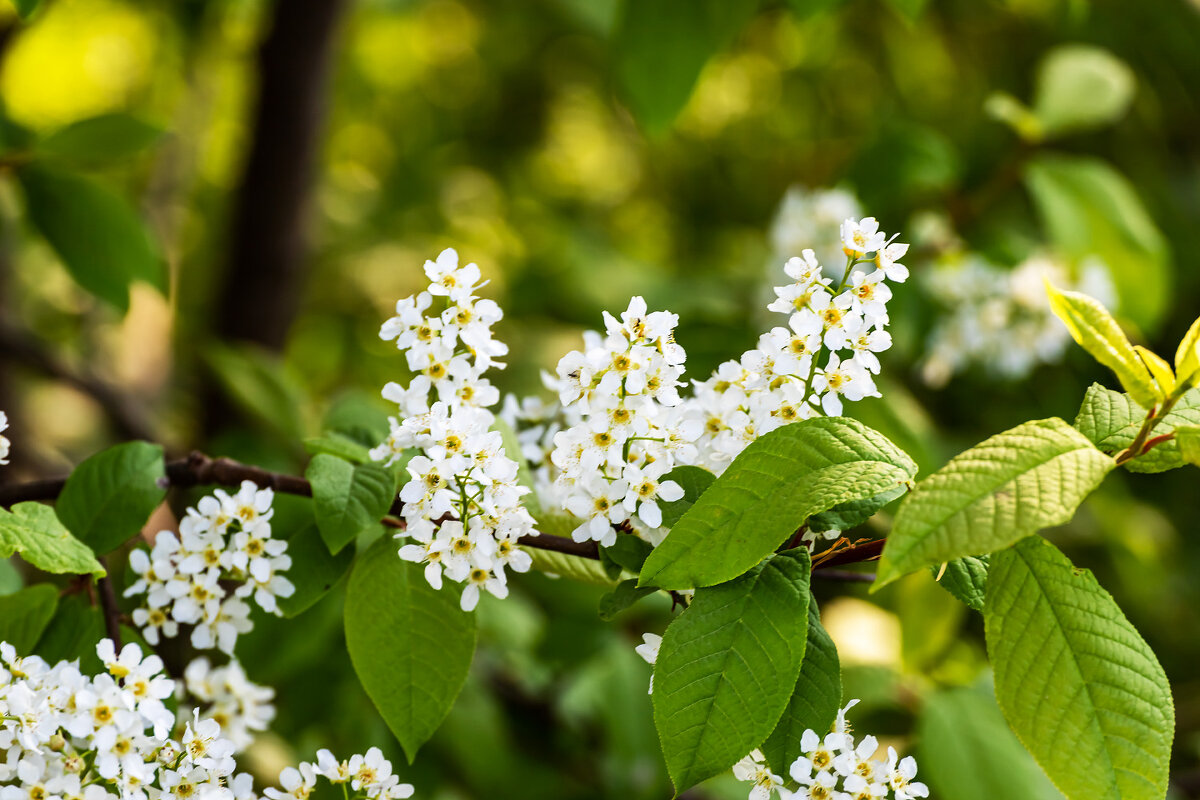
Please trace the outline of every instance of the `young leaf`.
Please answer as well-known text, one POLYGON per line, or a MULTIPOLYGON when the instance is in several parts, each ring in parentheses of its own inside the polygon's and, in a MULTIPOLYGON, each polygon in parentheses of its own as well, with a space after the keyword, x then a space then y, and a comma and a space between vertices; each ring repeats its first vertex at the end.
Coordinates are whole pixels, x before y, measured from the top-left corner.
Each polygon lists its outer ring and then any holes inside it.
POLYGON ((1056 47, 1043 60, 1038 71, 1034 110, 1045 134, 1053 136, 1098 128, 1117 120, 1126 112, 1133 98, 1135 87, 1134 75, 1126 64, 1106 50, 1090 45, 1069 44, 1056 47))
POLYGON ((344 618, 347 649, 360 682, 412 762, 419 748, 441 724, 465 682, 475 649, 476 633, 475 615, 461 612, 456 592, 449 589, 435 590, 425 580, 421 566, 398 558, 395 542, 385 536, 360 557, 351 574, 346 595, 344 618))
POLYGON ((1181 458, 1186 462, 1195 466, 1200 466, 1200 426, 1189 425, 1176 428, 1176 437, 1181 458))
POLYGON ((278 604, 285 617, 292 618, 304 612, 318 601, 337 583, 350 567, 354 559, 354 548, 344 548, 336 555, 332 555, 316 526, 310 524, 289 536, 287 554, 293 561, 286 577, 296 586, 292 596, 278 599, 278 604))
POLYGON ((996 798, 1020 798, 1024 800, 1062 800, 1062 796, 1049 781, 1007 726, 989 687, 979 688, 953 688, 934 692, 924 699, 917 729, 919 748, 917 756, 922 780, 929 785, 934 796, 960 800, 996 798))
POLYGON ((1028 422, 990 438, 951 460, 945 467, 921 481, 898 509, 878 567, 875 589, 922 567, 1001 549, 1041 529, 1067 523, 1082 501, 1114 466, 1114 460, 1100 452, 1088 439, 1059 418, 1028 422))
POLYGON ((16 173, 24 194, 29 219, 51 245, 75 280, 84 288, 122 312, 128 310, 128 286, 133 279, 144 280, 164 293, 167 288, 167 275, 164 263, 137 214, 124 200, 92 180, 35 164, 19 167, 16 173))
POLYGON ((90 457, 78 465, 69 477, 55 505, 57 516, 70 531, 97 554, 104 555, 138 534, 165 496, 166 488, 159 483, 165 476, 162 446, 136 441, 113 446, 90 457))
POLYGON ((874 497, 909 484, 917 468, 911 459, 883 436, 853 419, 838 417, 821 417, 790 424, 764 435, 748 446, 684 515, 644 563, 639 585, 678 589, 708 586, 732 579, 758 563, 786 541, 808 517, 849 501, 874 497))
POLYGON ((1161 800, 1165 794, 1174 727, 1173 700, 1166 676, 1151 650, 1108 593, 1101 588, 1089 571, 1076 569, 1049 541, 1034 536, 992 556, 984 617, 987 649, 995 671, 996 695, 1006 720, 1058 788, 1068 797, 1095 800, 1161 800))
POLYGON ((391 471, 376 463, 353 464, 332 455, 319 454, 312 458, 304 474, 312 486, 315 516, 318 529, 330 553, 337 554, 362 531, 375 524, 386 515, 395 497, 395 478, 391 471))
POLYGON ((639 588, 635 579, 623 580, 611 591, 602 597, 599 604, 599 618, 604 621, 610 621, 617 615, 648 595, 652 594, 658 590, 652 587, 639 588))
POLYGON ((1155 326, 1169 306, 1172 275, 1168 242, 1145 209, 1130 182, 1103 160, 1091 158, 1045 154, 1030 159, 1024 178, 1045 229, 1056 248, 1062 255, 1078 261, 1094 256, 1102 260, 1113 280, 1121 305, 1121 312, 1139 326, 1149 329, 1155 326))
POLYGON ((0 641, 8 642, 22 655, 31 653, 38 640, 54 615, 58 604, 58 591, 52 584, 41 583, 0 598, 0 641))
POLYGON ((1176 374, 1180 381, 1195 381, 1200 375, 1200 317, 1192 324, 1178 346, 1175 356, 1175 362, 1176 374))
POLYGON ((89 547, 73 537, 60 521, 51 507, 32 501, 15 504, 10 510, 0 509, 0 559, 16 553, 29 563, 46 572, 61 574, 90 574, 102 578, 106 573, 89 547))
MULTIPOLYGON (((614 587, 619 581, 609 576, 600 561, 538 548, 525 548, 532 560, 532 569, 553 575, 562 576, 578 581, 606 587, 614 587)), ((544 535, 569 538, 577 523, 574 517, 561 513, 545 515, 537 519, 537 532, 544 535)))
MULTIPOLYGON (((1114 456, 1129 447, 1133 442, 1147 415, 1147 410, 1136 403, 1128 395, 1094 384, 1088 389, 1074 426, 1105 453, 1114 456)), ((1148 452, 1124 463, 1123 466, 1133 472, 1156 473, 1180 467, 1186 463, 1181 455, 1178 440, 1167 440, 1157 444, 1148 452)), ((1153 431, 1155 436, 1167 434, 1183 426, 1200 424, 1200 389, 1192 389, 1182 395, 1170 412, 1158 424, 1153 431)))
POLYGON ((786 775, 792 761, 801 750, 800 744, 804 731, 810 729, 822 736, 830 730, 842 702, 842 684, 840 663, 835 644, 821 624, 817 600, 809 596, 807 642, 800 672, 788 703, 773 732, 760 748, 772 769, 781 776, 786 775))
POLYGON ((1046 284, 1052 310, 1064 322, 1075 341, 1098 361, 1112 370, 1125 390, 1140 404, 1148 408, 1157 404, 1161 397, 1150 373, 1116 322, 1104 307, 1094 299, 1077 292, 1061 292, 1046 284))
POLYGON ((1153 377, 1158 387, 1157 394, 1164 398, 1168 396, 1176 389, 1176 377, 1169 364, 1154 352, 1140 345, 1134 345, 1135 350, 1153 377))
POLYGON ((662 511, 662 528, 672 528, 684 514, 715 481, 717 476, 702 468, 683 464, 674 468, 663 476, 663 480, 670 480, 678 483, 684 492, 684 496, 678 500, 670 502, 659 500, 658 503, 662 511))
POLYGON ((671 778, 678 792, 725 770, 766 739, 777 724, 795 688, 805 651, 808 615, 810 566, 807 550, 798 548, 776 555, 730 583, 696 591, 692 604, 667 627, 657 660, 652 698, 655 723, 671 778))
MULTIPOLYGON (((970 608, 982 612, 984 607, 988 573, 989 555, 967 556, 953 560, 947 563, 944 571, 938 581, 939 585, 970 608)), ((941 570, 940 566, 934 566, 930 569, 936 576, 941 570)))
POLYGON ((685 105, 705 63, 732 40, 757 9, 757 3, 752 0, 626 0, 612 41, 616 61, 615 70, 623 92, 639 122, 651 133, 660 133, 666 130, 685 105))
POLYGON ((142 152, 157 143, 164 135, 163 129, 125 113, 110 113, 81 120, 52 132, 38 143, 37 149, 40 154, 54 157, 81 165, 104 165, 142 152))

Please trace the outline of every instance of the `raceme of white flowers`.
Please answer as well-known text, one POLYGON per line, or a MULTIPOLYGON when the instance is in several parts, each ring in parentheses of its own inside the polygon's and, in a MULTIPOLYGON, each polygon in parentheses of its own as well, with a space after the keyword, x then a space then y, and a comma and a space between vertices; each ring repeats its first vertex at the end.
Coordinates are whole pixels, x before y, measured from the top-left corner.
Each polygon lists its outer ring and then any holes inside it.
MULTIPOLYGON (((635 297, 619 320, 605 313, 605 334, 585 333, 585 348, 562 357, 555 376, 543 375, 543 382, 558 395, 558 403, 507 397, 501 416, 517 431, 523 453, 534 468, 535 487, 543 506, 565 508, 581 520, 574 537, 612 543, 616 527, 625 522, 654 545, 662 539, 661 517, 654 499, 673 500, 681 496, 678 485, 662 477, 678 464, 693 464, 719 475, 751 441, 785 424, 823 414, 841 415, 845 402, 879 395, 873 377, 881 370, 878 354, 891 346, 887 305, 892 295, 889 282, 904 282, 909 272, 900 262, 908 248, 881 231, 873 218, 844 220, 840 230, 840 280, 829 279, 812 249, 788 260, 783 269, 792 282, 775 288, 776 297, 768 308, 787 317, 787 322, 761 335, 756 348, 720 366, 708 380, 694 383, 692 396, 680 396, 686 354, 671 338, 678 317, 668 311, 649 312, 643 299, 635 297)), ((836 539, 837 530, 822 535, 836 539)))
MULTIPOLYGON (((0 465, 4 465, 8 464, 8 456, 10 452, 11 442, 5 437, 0 434, 0 465)), ((5 412, 0 411, 0 433, 8 428, 8 421, 5 412)))
MULTIPOLYGON (((250 774, 236 772, 235 743, 225 737, 216 719, 201 719, 198 711, 183 724, 181 737, 171 738, 174 718, 163 702, 175 689, 175 683, 162 673, 163 662, 155 654, 144 657, 137 644, 128 644, 117 654, 111 640, 101 640, 96 649, 107 672, 92 677, 81 674, 77 662, 60 661, 52 667, 37 656, 20 657, 9 643, 0 644, 0 800, 257 800, 250 774)), ((326 750, 319 750, 317 763, 285 768, 278 779, 284 790, 268 789, 263 794, 272 800, 306 800, 319 776, 333 783, 348 783, 354 791, 353 800, 395 800, 412 796, 413 786, 401 783, 380 751, 374 748, 340 763, 326 750)))
MULTIPOLYGON (((857 743, 845 718, 846 712, 860 701, 852 700, 839 711, 831 732, 821 738, 813 729, 806 730, 801 737, 801 753, 788 769, 795 788, 789 788, 787 781, 769 769, 761 752, 754 750, 732 767, 733 774, 740 781, 753 783, 748 800, 766 800, 776 794, 784 800, 875 800, 882 798, 909 800, 928 796, 927 786, 915 781, 917 766, 912 756, 900 760, 894 748, 888 747, 886 760, 875 759, 879 746, 874 736, 867 736, 857 743)), ((659 635, 647 633, 643 637, 643 643, 634 649, 651 667, 656 663, 662 639, 659 635)), ((653 694, 653 673, 648 691, 653 694)))
POLYGON ((217 648, 232 655, 239 634, 251 631, 250 606, 244 599, 251 597, 263 610, 280 616, 277 599, 292 596, 295 586, 282 574, 292 565, 285 540, 272 538, 270 522, 273 492, 246 480, 234 496, 218 489, 213 496, 205 497, 180 520, 178 539, 171 531, 159 531, 149 552, 138 548, 130 553, 130 567, 140 576, 125 592, 125 596, 145 595, 144 605, 133 612, 132 618, 149 644, 157 645, 161 637, 177 637, 181 625, 193 625, 189 641, 198 650, 217 648), (222 581, 241 582, 231 594, 222 581))
POLYGON ((397 302, 396 315, 382 325, 380 338, 395 341, 415 375, 406 388, 391 382, 384 387, 382 396, 398 405, 401 417, 390 419, 391 434, 370 456, 390 464, 403 458, 409 448, 422 451, 405 465, 411 479, 400 490, 406 530, 400 535, 414 540, 399 550, 402 559, 425 564, 425 577, 434 588, 442 587, 443 577, 465 584, 460 605, 466 612, 475 608, 482 590, 502 598, 508 594, 506 568, 522 573, 531 567, 531 557, 516 545, 520 537, 534 532, 535 521, 519 500, 531 490, 517 483, 518 464, 504 453, 502 434, 492 429, 496 419, 487 408, 499 400, 498 392, 483 375, 489 368, 505 366, 494 359, 506 355, 507 346, 493 338, 491 328, 503 315, 496 302, 474 296, 483 285, 476 264, 460 265, 456 251, 448 249, 424 266, 430 283, 428 290, 397 302))
POLYGON ((1031 257, 1011 270, 1001 269, 972 254, 938 264, 925 275, 931 296, 948 308, 948 314, 939 321, 930 334, 921 373, 925 381, 936 388, 945 385, 953 374, 977 363, 1005 378, 1021 378, 1040 364, 1059 361, 1071 342, 1068 330, 1051 311, 1045 288, 1045 283, 1086 293, 1111 308, 1117 304, 1116 291, 1106 266, 1095 260, 1082 263, 1074 276, 1066 265, 1043 256, 1031 257))
POLYGON ((274 689, 251 682, 239 662, 234 660, 225 665, 213 667, 207 658, 201 657, 192 660, 185 669, 183 678, 177 682, 176 696, 179 701, 177 715, 180 725, 193 717, 193 710, 198 711, 200 720, 213 719, 220 725, 224 735, 235 745, 235 753, 241 753, 251 745, 256 734, 266 731, 276 712, 273 703, 274 689))

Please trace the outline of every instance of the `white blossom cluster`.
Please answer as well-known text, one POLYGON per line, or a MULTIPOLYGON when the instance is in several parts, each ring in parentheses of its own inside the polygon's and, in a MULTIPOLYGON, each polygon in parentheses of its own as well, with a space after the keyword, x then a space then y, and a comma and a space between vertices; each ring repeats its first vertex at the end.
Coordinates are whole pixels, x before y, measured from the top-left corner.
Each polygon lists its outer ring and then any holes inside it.
POLYGON ((185 669, 183 678, 176 682, 176 697, 179 702, 177 716, 179 723, 184 723, 198 712, 200 719, 212 719, 220 725, 224 735, 234 744, 236 753, 244 752, 252 743, 256 734, 266 731, 276 712, 273 703, 274 689, 251 682, 239 662, 234 660, 223 666, 213 667, 207 658, 201 657, 192 660, 185 669))
POLYGON ((318 750, 316 763, 301 762, 297 768, 287 767, 281 772, 279 782, 283 790, 270 788, 264 790, 264 795, 271 800, 307 800, 317 785, 317 778, 323 778, 333 785, 343 785, 347 800, 399 800, 413 796, 414 789, 411 784, 400 783, 398 776, 392 773, 392 766, 379 749, 372 746, 365 754, 353 754, 350 759, 338 761, 328 749, 318 750))
POLYGON ((401 558, 426 565, 424 574, 431 585, 441 589, 443 577, 465 584, 460 605, 467 612, 476 606, 482 589, 500 598, 507 595, 506 567, 522 573, 530 568, 531 557, 517 546, 520 537, 534 532, 535 521, 519 500, 531 490, 518 484, 518 464, 504 453, 502 434, 492 429, 496 418, 486 407, 496 404, 500 395, 483 375, 490 367, 504 367, 494 359, 507 354, 507 346, 493 338, 491 328, 503 315, 496 303, 473 294, 483 285, 476 264, 459 265, 457 253, 449 248, 424 266, 430 284, 428 290, 397 302, 395 316, 384 323, 379 334, 383 340, 395 340, 415 375, 406 388, 394 382, 386 385, 382 395, 399 406, 400 418, 391 418, 389 439, 370 452, 373 459, 392 464, 412 448, 422 451, 406 463, 410 478, 400 491, 406 528, 402 535, 415 541, 400 548, 401 558), (436 299, 444 306, 440 311, 430 310, 436 299))
POLYGON ((162 702, 174 692, 174 681, 162 674, 162 661, 155 655, 143 657, 139 646, 129 643, 117 655, 111 639, 100 641, 96 651, 108 672, 92 677, 81 674, 77 662, 62 661, 51 667, 38 656, 20 657, 9 643, 0 643, 0 786, 2 800, 228 800, 253 799, 250 775, 234 775, 233 743, 221 737, 220 727, 214 720, 189 720, 180 739, 169 739, 175 718, 162 702))
POLYGON ((171 531, 159 531, 149 552, 141 549, 131 551, 129 564, 139 579, 127 588, 125 596, 145 595, 144 605, 133 612, 132 618, 149 644, 157 645, 161 637, 177 637, 181 625, 192 625, 191 646, 201 650, 217 648, 232 655, 239 634, 251 631, 250 606, 243 599, 251 596, 264 611, 281 615, 276 599, 292 596, 295 587, 282 573, 292 565, 285 540, 272 538, 270 522, 273 492, 246 480, 234 496, 218 489, 213 496, 205 497, 180 520, 178 538, 171 531), (228 581, 241 582, 231 593, 226 587, 228 581))
MULTIPOLYGON (((777 794, 784 800, 876 800, 881 797, 908 800, 928 796, 927 786, 913 780, 917 772, 916 762, 911 756, 900 760, 894 748, 888 748, 886 761, 874 758, 879 748, 875 737, 867 736, 857 743, 845 719, 846 712, 860 701, 852 700, 839 711, 832 730, 822 739, 813 729, 806 730, 801 736, 801 754, 790 766, 789 773, 796 788, 790 788, 784 778, 771 771, 760 751, 754 750, 732 767, 733 774, 740 781, 753 783, 748 800, 766 800, 777 794)), ((650 665, 655 665, 662 642, 662 636, 646 633, 635 651, 650 665)), ((653 674, 648 691, 653 694, 653 674)))
POLYGON ((1043 256, 1032 257, 1011 269, 1000 268, 973 254, 938 265, 926 274, 928 293, 948 309, 930 333, 921 372, 925 381, 934 387, 944 386, 953 375, 975 363, 1009 380, 1025 376, 1040 364, 1059 362, 1071 342, 1069 333, 1050 309, 1044 283, 1087 293, 1111 308, 1117 303, 1116 292, 1107 268, 1097 260, 1082 263, 1074 277, 1066 265, 1043 256))
POLYGON ((550 459, 557 470, 556 480, 561 505, 581 521, 573 533, 575 541, 595 540, 606 546, 615 542, 615 526, 627 520, 638 520, 651 530, 661 527, 662 517, 658 501, 676 501, 684 495, 678 483, 663 478, 677 463, 690 463, 696 457, 695 439, 701 434, 699 420, 686 420, 677 409, 682 402, 678 392, 687 354, 672 338, 678 315, 662 311, 649 312, 642 297, 634 297, 619 320, 604 312, 605 336, 591 333, 585 337, 585 350, 568 352, 557 365, 559 400, 570 426, 554 434, 550 459))
MULTIPOLYGON (((11 442, 5 437, 0 434, 0 465, 4 465, 8 464, 8 456, 10 452, 11 442)), ((8 428, 8 421, 5 412, 0 411, 0 433, 8 428)))
MULTIPOLYGON (((83 676, 76 661, 63 661, 51 666, 37 656, 20 657, 9 643, 0 641, 0 800, 258 800, 251 775, 235 772, 237 744, 225 736, 216 718, 202 718, 198 710, 182 723, 182 735, 172 739, 173 716, 163 703, 175 690, 175 682, 162 673, 163 663, 156 655, 145 656, 136 644, 128 644, 117 654, 111 639, 98 642, 97 653, 108 672, 95 676, 83 676)), ((398 800, 412 796, 414 787, 400 782, 380 750, 376 748, 339 763, 328 750, 319 750, 317 763, 284 768, 278 780, 283 789, 266 789, 263 794, 271 800, 307 800, 319 775, 334 784, 349 784, 345 795, 352 800, 398 800)), ((203 677, 195 672, 194 679, 213 682, 216 671, 206 667, 203 677)))

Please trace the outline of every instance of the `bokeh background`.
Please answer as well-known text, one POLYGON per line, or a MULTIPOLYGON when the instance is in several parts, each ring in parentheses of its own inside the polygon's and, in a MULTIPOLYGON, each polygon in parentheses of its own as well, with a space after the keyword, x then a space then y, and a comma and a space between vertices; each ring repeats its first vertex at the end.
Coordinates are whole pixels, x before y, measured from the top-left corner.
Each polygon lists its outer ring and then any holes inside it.
MULTIPOLYGON (((56 475, 111 441, 150 437, 179 455, 194 447, 298 474, 307 458, 301 441, 374 407, 383 382, 405 379, 403 358, 375 335, 397 299, 423 287, 422 262, 449 245, 480 265, 506 315, 497 334, 513 348, 508 370, 492 378, 507 392, 536 393, 544 370, 635 293, 680 315, 678 335, 695 378, 749 348, 770 323, 764 308, 784 259, 802 247, 829 248, 844 209, 859 208, 911 243, 911 278, 891 304, 895 347, 883 357, 882 396, 848 410, 910 450, 927 473, 970 444, 1030 418, 1073 417, 1089 383, 1113 380, 1070 345, 1042 301, 1042 279, 1087 289, 1111 302, 1134 338, 1167 355, 1200 310, 1200 3, 1187 0, 731 0, 42 0, 0 5, 0 398, 15 446, 4 482, 56 475)), ((649 670, 632 651, 643 632, 663 629, 670 610, 654 597, 607 624, 595 616, 602 589, 536 575, 517 579, 510 599, 481 604, 482 640, 470 680, 445 726, 404 774, 425 798, 656 798, 670 796, 645 693, 649 670)), ((824 622, 838 642, 859 728, 917 755, 936 796, 949 799, 1057 797, 1006 731, 989 691, 981 621, 922 575, 869 598, 859 584, 819 582, 824 622)), ((1099 576, 1159 655, 1173 684, 1178 719, 1173 793, 1200 798, 1200 548, 1194 467, 1158 476, 1116 474, 1053 539, 1099 576)), ((279 716, 249 760, 262 777, 322 746, 349 754, 374 743, 404 759, 354 677, 342 640, 340 586, 296 621, 262 618, 238 648, 253 680, 276 687, 279 716)), ((745 787, 721 778, 687 793, 694 798, 744 797, 745 787)), ((277 530, 304 524, 305 503, 280 497, 277 530)), ((21 578, 1 563, 0 582, 10 592, 21 578)))

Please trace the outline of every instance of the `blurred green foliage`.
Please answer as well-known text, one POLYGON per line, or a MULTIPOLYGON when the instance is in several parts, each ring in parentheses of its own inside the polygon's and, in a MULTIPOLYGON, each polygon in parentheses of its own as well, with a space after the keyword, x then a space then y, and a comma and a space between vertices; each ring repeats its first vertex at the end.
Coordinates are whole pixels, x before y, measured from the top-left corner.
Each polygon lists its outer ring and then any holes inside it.
MULTIPOLYGON (((300 475, 307 459, 302 438, 360 448, 379 436, 379 386, 406 377, 401 358, 374 335, 396 299, 422 288, 421 262, 448 245, 479 264, 506 316, 497 334, 513 348, 501 389, 534 393, 542 370, 633 293, 681 315, 678 336, 696 378, 752 345, 763 326, 771 217, 789 185, 849 185, 888 230, 904 229, 929 210, 943 216, 972 249, 1005 266, 1044 249, 1070 259, 1100 254, 1113 272, 1123 320, 1144 344, 1167 354, 1200 309, 1200 6, 1187 0, 795 0, 784 2, 359 0, 341 29, 308 231, 311 270, 282 355, 212 336, 225 274, 228 219, 249 140, 255 54, 273 8, 261 0, 23 0, 7 13, 0 81, 0 318, 31 333, 64 360, 136 395, 169 450, 193 446, 300 475), (201 422, 208 385, 217 385, 238 413, 236 423, 206 435, 201 422)), ((434 739, 405 773, 422 797, 661 798, 669 791, 645 687, 649 671, 632 651, 642 632, 663 630, 670 603, 655 595, 601 625, 596 610, 609 589, 534 574, 515 582, 510 599, 479 606, 480 646, 462 695, 434 739)), ((990 693, 980 620, 919 574, 869 598, 858 585, 817 581, 815 593, 844 664, 845 696, 864 698, 857 725, 917 753, 935 794, 952 799, 1055 796, 1007 738, 990 693)), ((1162 660, 1176 693, 1176 774, 1200 765, 1200 548, 1191 468, 1159 476, 1120 474, 1052 538, 1107 586, 1162 660)), ((914 454, 924 475, 963 448, 1029 418, 1073 417, 1091 381, 1114 383, 1080 351, 1018 383, 972 369, 935 392, 916 370, 939 308, 935 291, 915 280, 899 291, 892 315, 896 347, 884 357, 884 398, 858 404, 851 412, 914 454)), ((341 624, 345 580, 329 573, 333 588, 293 620, 261 616, 238 650, 253 679, 276 687, 279 716, 248 762, 264 778, 322 746, 349 753, 377 743, 399 764, 401 751, 352 673, 341 624)), ((100 405, 41 371, 0 361, 0 397, 25 474, 62 472, 113 438, 100 405)), ((60 602, 50 627, 63 655, 101 628, 78 594, 60 602)), ((316 540, 311 503, 279 497, 276 528, 316 540)), ((744 797, 743 787, 719 778, 689 796, 744 797)), ((921 250, 907 260, 918 280, 933 254, 921 250)), ((0 592, 20 587, 1 561, 0 592)), ((360 552, 380 532, 359 532, 360 552)))

